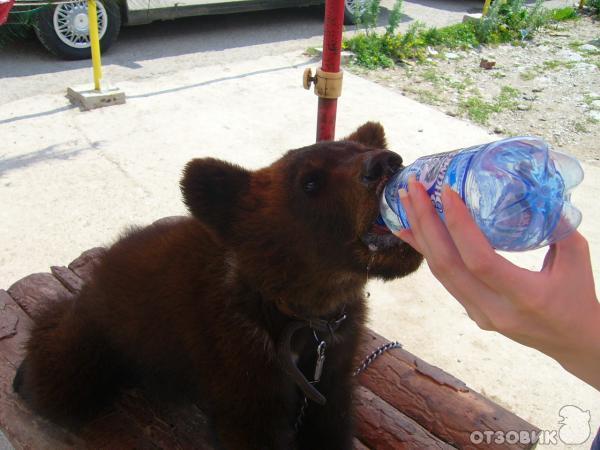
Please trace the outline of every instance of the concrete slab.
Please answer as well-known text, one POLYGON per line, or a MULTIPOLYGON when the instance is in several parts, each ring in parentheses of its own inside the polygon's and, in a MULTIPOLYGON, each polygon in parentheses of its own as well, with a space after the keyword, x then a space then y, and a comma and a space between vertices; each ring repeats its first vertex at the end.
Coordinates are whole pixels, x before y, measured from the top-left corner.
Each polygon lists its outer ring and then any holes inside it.
POLYGON ((80 107, 84 110, 90 110, 113 105, 124 104, 126 100, 125 93, 118 88, 113 88, 107 87, 97 91, 93 86, 85 85, 72 88, 67 88, 67 98, 75 105, 80 107))
MULTIPOLYGON (((127 104, 80 113, 59 94, 45 94, 0 105, 0 136, 4 137, 0 173, 0 286, 6 286, 23 276, 75 258, 82 249, 112 242, 126 225, 147 224, 160 217, 185 213, 177 185, 183 165, 193 157, 214 156, 255 169, 271 162, 287 150, 314 142, 317 98, 302 88, 302 72, 308 65, 317 66, 296 52, 253 60, 182 70, 163 77, 118 83, 128 94, 127 104)), ((596 391, 568 374, 555 361, 498 335, 479 330, 425 267, 409 278, 390 283, 371 282, 371 325, 389 338, 399 340, 410 351, 458 376, 471 386, 545 430, 558 430, 559 408, 569 404, 591 411, 591 431, 600 425, 600 397, 596 391)), ((402 154, 407 163, 425 154, 463 147, 496 139, 480 128, 451 117, 366 80, 345 73, 344 94, 339 101, 338 137, 344 136, 369 119, 383 122, 392 148, 402 154)), ((600 195, 600 167, 584 164, 586 179, 573 195, 585 218, 580 228, 590 241, 596 280, 600 280, 598 257, 600 253, 600 210, 594 206, 600 195)), ((515 262, 530 268, 540 267, 544 251, 510 255, 515 262)), ((551 448, 587 448, 559 445, 551 448)))

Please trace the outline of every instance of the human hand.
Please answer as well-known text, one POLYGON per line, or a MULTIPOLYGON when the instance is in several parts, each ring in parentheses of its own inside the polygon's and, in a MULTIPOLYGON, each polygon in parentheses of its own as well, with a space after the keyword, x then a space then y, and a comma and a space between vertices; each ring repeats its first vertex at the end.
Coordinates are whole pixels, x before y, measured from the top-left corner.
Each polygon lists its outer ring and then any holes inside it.
POLYGON ((470 317, 484 330, 496 331, 520 343, 537 349, 556 359, 567 370, 600 390, 600 305, 596 296, 589 250, 587 241, 577 232, 550 246, 541 271, 537 272, 518 267, 496 253, 473 220, 467 208, 458 195, 446 186, 442 194, 446 225, 439 218, 424 187, 413 178, 409 181, 408 192, 401 190, 400 197, 412 229, 399 231, 396 235, 424 255, 433 274, 464 307, 470 317))

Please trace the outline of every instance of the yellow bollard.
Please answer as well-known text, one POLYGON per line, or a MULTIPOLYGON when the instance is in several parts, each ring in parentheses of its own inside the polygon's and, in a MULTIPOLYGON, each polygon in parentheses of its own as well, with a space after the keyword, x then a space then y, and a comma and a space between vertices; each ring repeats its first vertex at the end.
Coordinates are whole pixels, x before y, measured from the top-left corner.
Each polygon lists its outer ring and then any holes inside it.
POLYGON ((96 2, 95 0, 88 0, 88 11, 89 31, 91 47, 94 81, 94 88, 97 92, 101 90, 100 80, 102 77, 101 60, 97 13, 96 2))
POLYGON ((488 12, 491 2, 491 0, 485 0, 482 13, 482 16, 486 16, 488 12))

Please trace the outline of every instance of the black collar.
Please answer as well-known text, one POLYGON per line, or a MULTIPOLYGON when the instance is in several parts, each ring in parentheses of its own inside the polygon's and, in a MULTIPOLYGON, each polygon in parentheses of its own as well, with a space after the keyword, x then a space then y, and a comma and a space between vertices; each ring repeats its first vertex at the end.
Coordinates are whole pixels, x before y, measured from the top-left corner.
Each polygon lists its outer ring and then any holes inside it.
POLYGON ((334 334, 346 318, 345 309, 345 305, 336 319, 328 320, 317 318, 305 318, 296 316, 292 316, 293 320, 287 324, 281 333, 277 347, 277 357, 283 369, 292 379, 301 390, 307 398, 320 405, 326 404, 326 399, 306 378, 294 362, 291 347, 291 340, 294 334, 301 329, 305 328, 309 328, 316 332, 329 333, 332 343, 334 338, 334 334))

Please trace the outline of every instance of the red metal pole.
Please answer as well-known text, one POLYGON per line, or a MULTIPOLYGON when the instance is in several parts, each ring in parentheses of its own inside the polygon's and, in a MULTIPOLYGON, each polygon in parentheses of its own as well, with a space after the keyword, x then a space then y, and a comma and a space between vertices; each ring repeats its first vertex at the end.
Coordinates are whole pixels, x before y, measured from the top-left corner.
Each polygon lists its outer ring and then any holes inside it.
MULTIPOLYGON (((340 72, 340 66, 342 37, 344 18, 344 0, 326 0, 325 11, 323 48, 322 65, 321 69, 326 72, 340 72)), ((317 141, 332 140, 335 138, 335 129, 337 106, 337 99, 326 99, 319 96, 318 105, 317 130, 317 141)))

